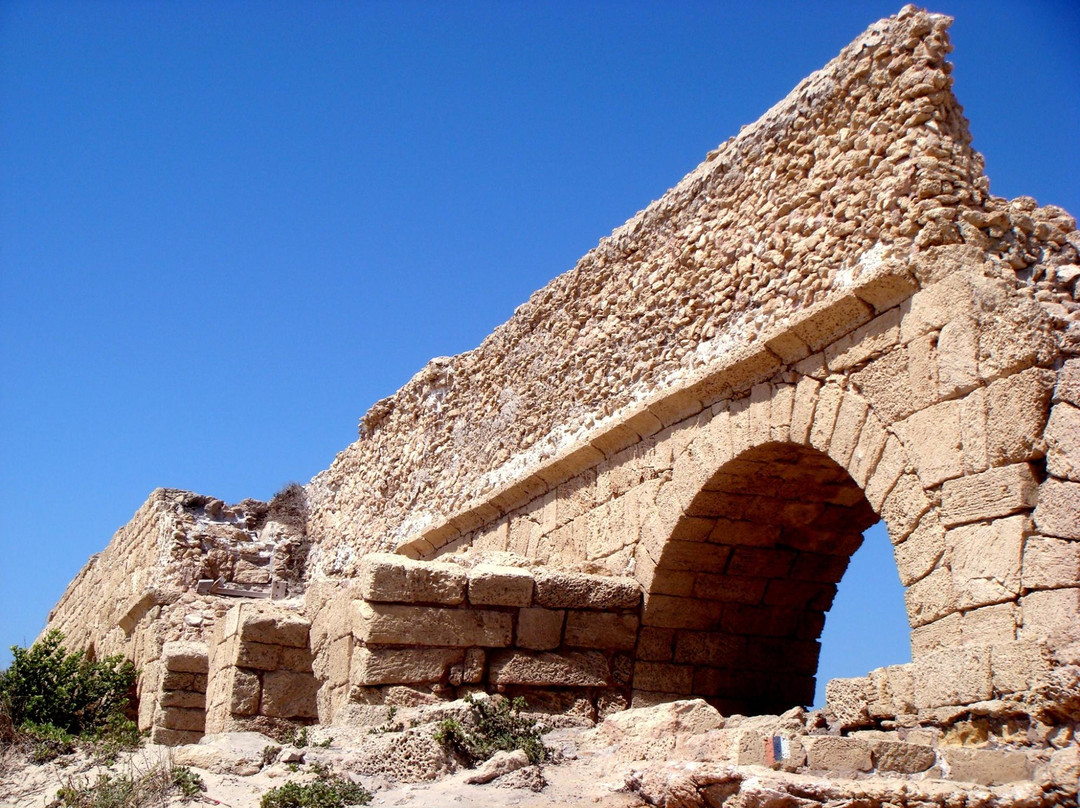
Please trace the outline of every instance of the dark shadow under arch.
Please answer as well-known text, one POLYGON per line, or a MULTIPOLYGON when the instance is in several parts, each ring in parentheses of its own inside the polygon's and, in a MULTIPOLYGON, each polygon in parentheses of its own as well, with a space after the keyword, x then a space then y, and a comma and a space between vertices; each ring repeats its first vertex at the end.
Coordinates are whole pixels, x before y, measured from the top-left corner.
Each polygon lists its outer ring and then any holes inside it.
POLYGON ((635 669, 634 689, 643 696, 704 697, 727 715, 773 713, 812 703, 822 629, 840 580, 866 529, 879 518, 847 471, 818 450, 793 444, 771 443, 752 449, 724 465, 705 484, 680 519, 673 538, 664 545, 647 596, 635 669))

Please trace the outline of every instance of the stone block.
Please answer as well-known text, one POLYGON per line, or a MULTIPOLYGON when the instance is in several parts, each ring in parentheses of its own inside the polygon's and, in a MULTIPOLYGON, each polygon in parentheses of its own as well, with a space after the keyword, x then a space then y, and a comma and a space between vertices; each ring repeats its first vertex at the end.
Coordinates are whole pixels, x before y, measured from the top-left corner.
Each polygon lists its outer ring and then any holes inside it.
POLYGON ((357 575, 360 597, 372 602, 409 603, 431 603, 443 605, 457 605, 464 602, 467 582, 466 570, 455 564, 412 560, 396 554, 384 553, 370 553, 361 560, 357 575))
POLYGON ((1080 408, 1080 359, 1075 358, 1066 361, 1058 372, 1053 401, 1058 402, 1066 402, 1080 408))
POLYGON ((1019 463, 993 469, 945 482, 942 488, 942 521, 948 527, 978 521, 993 519, 1033 508, 1036 504, 1039 486, 1029 463, 1019 463))
POLYGON ((903 474, 899 478, 878 509, 880 517, 888 526, 890 540, 896 543, 908 537, 915 528, 921 518, 931 507, 931 503, 923 489, 919 479, 913 474, 903 474))
POLYGON ((163 691, 172 690, 189 690, 194 691, 198 689, 196 686, 196 674, 186 672, 166 671, 162 674, 160 686, 163 691))
POLYGON ((824 351, 825 361, 830 372, 839 373, 859 365, 888 351, 899 342, 900 308, 894 308, 879 316, 828 346, 824 351))
POLYGON ((885 424, 892 424, 909 416, 915 410, 914 399, 909 380, 909 365, 907 348, 899 347, 870 362, 863 368, 849 376, 855 388, 868 402, 885 424))
POLYGON ((911 634, 912 653, 915 658, 930 652, 944 648, 953 647, 962 643, 961 628, 962 616, 959 612, 949 614, 941 619, 913 628, 911 634))
POLYGON ((511 613, 477 609, 451 608, 374 603, 355 601, 353 621, 355 638, 369 644, 410 645, 464 647, 469 646, 500 647, 510 645, 512 633, 512 617, 511 613))
POLYGON ((801 739, 807 754, 807 764, 808 769, 840 773, 872 771, 873 767, 869 744, 859 738, 830 736, 806 736, 801 739))
POLYGON ((570 610, 567 614, 564 641, 566 645, 589 648, 621 650, 633 650, 636 644, 639 619, 637 615, 632 613, 618 614, 619 613, 570 610))
POLYGON ((828 383, 822 387, 819 393, 810 432, 810 445, 823 452, 827 452, 835 426, 837 417, 843 398, 843 390, 838 384, 828 383))
POLYGON ((1021 751, 990 749, 975 749, 944 746, 939 751, 948 765, 949 777, 952 781, 974 783, 987 786, 1029 780, 1033 777, 1033 768, 1031 762, 1025 753, 1021 751))
POLYGON ((964 460, 959 401, 945 401, 918 411, 896 425, 899 434, 913 461, 916 473, 925 488, 932 488, 949 479, 961 476, 964 471, 964 460))
POLYGON ((235 653, 226 659, 239 667, 263 670, 276 670, 282 667, 281 662, 283 646, 272 645, 256 642, 244 642, 234 638, 230 642, 235 648, 235 653))
POLYGON ((316 698, 320 683, 313 675, 287 671, 275 671, 264 674, 262 698, 259 711, 261 715, 289 719, 314 719, 318 717, 316 698))
POLYGON ((1015 599, 1021 588, 1021 562, 1023 546, 1029 530, 1029 521, 1026 516, 1018 515, 997 520, 993 522, 961 526, 948 531, 945 538, 953 580, 953 590, 958 606, 964 609, 1015 599))
POLYGON ((205 643, 197 642, 191 642, 171 641, 164 644, 161 657, 165 667, 168 671, 199 673, 204 674, 208 673, 208 648, 205 643))
POLYGON ((155 726, 151 729, 150 736, 150 741, 153 743, 172 747, 189 744, 197 744, 202 738, 204 734, 202 731, 183 731, 170 729, 163 727, 155 726))
POLYGON ((449 648, 412 648, 406 649, 357 647, 354 652, 351 668, 351 684, 365 686, 389 684, 405 684, 443 681, 452 665, 462 664, 465 656, 465 650, 449 648))
POLYGON ((242 643, 258 643, 294 647, 308 647, 310 623, 300 615, 269 606, 243 604, 238 608, 238 624, 236 632, 242 643))
POLYGON ((1047 447, 1046 459, 1048 472, 1055 477, 1080 482, 1080 408, 1061 401, 1053 407, 1046 429, 1045 436, 1047 447))
POLYGON ((814 420, 814 413, 821 383, 808 376, 803 376, 796 386, 793 403, 790 430, 790 441, 799 444, 806 444, 809 440, 810 433, 814 420))
POLYGON ((1066 539, 1080 540, 1080 520, 1077 516, 1080 512, 1080 483, 1063 481, 1051 477, 1046 479, 1039 488, 1038 497, 1038 504, 1034 512, 1035 525, 1041 534, 1066 539))
POLYGON ((205 711, 206 703, 206 694, 201 692, 189 691, 166 691, 161 694, 158 704, 162 707, 175 707, 205 711))
POLYGON ((311 673, 313 668, 313 658, 311 652, 306 648, 283 647, 281 655, 281 668, 288 670, 299 672, 311 673))
POLYGON ((908 586, 924 577, 932 571, 945 553, 945 531, 938 520, 936 514, 931 513, 924 516, 911 534, 894 548, 894 554, 900 579, 904 586, 908 586))
POLYGON ((1031 368, 994 382, 987 387, 987 448, 990 465, 995 466, 1027 460, 1041 456, 1044 450, 1043 436, 1048 416, 1055 375, 1053 371, 1041 368, 1031 368))
POLYGON ((251 672, 241 670, 237 668, 227 668, 219 673, 224 682, 227 712, 233 715, 254 715, 258 713, 261 698, 262 684, 259 676, 251 672))
POLYGON ((963 645, 995 645, 1005 642, 1012 642, 1016 638, 1018 619, 1018 609, 1015 602, 1006 602, 973 609, 963 613, 961 621, 961 637, 963 645))
POLYGON ((938 392, 942 398, 952 397, 971 390, 979 384, 977 333, 972 323, 957 319, 945 323, 938 334, 937 348, 938 392))
POLYGON ((635 690, 641 690, 673 692, 684 694, 689 694, 693 692, 693 680, 694 670, 693 666, 639 661, 635 664, 633 684, 635 690))
POLYGON ((987 447, 986 420, 986 397, 985 388, 976 388, 960 401, 961 409, 960 414, 962 438, 964 453, 964 469, 966 474, 978 473, 986 470, 989 464, 987 447))
POLYGON ((638 659, 649 661, 658 661, 663 662, 672 661, 676 630, 668 628, 658 628, 645 626, 640 629, 636 654, 638 659))
POLYGON ((928 770, 936 763, 937 758, 935 750, 928 746, 897 741, 875 740, 868 742, 874 768, 880 771, 893 772, 903 774, 914 774, 928 770))
POLYGON ((468 572, 468 598, 470 603, 480 605, 519 606, 529 606, 532 602, 534 583, 532 573, 523 569, 480 564, 468 572))
POLYGON ((518 614, 518 620, 516 645, 523 648, 533 650, 551 650, 561 645, 564 616, 565 612, 561 610, 554 610, 537 607, 521 609, 518 614))
POLYGON ((489 665, 489 681, 496 685, 518 685, 572 687, 603 687, 612 684, 610 668, 604 655, 595 651, 574 651, 563 653, 513 651, 505 650, 492 653, 489 665))
POLYGON ((826 684, 825 693, 825 713, 831 725, 842 730, 846 730, 870 725, 869 708, 871 693, 871 679, 867 677, 839 678, 829 680, 826 684))
POLYGON ((1008 642, 999 642, 991 648, 992 675, 995 694, 999 697, 1032 689, 1045 680, 1050 671, 1052 663, 1050 652, 1043 641, 1019 640, 1008 642))
POLYGON ((914 628, 936 621, 958 610, 957 602, 958 598, 954 589, 953 576, 949 569, 939 566, 924 577, 907 587, 904 597, 910 625, 914 628))
MULTIPOLYGON (((678 631, 675 638, 674 661, 681 664, 700 664, 713 666, 738 668, 746 664, 747 642, 745 637, 717 632, 678 631)), ((655 660, 664 662, 672 659, 669 649, 668 660, 655 660)))
POLYGON ((1021 575, 1023 588, 1028 590, 1060 588, 1074 586, 1080 583, 1080 542, 1039 536, 1031 536, 1025 541, 1021 575))
POLYGON ((550 571, 537 572, 536 581, 536 600, 539 605, 550 608, 593 609, 635 608, 641 601, 641 588, 636 579, 578 573, 550 571))
POLYGON ((911 665, 909 663, 876 669, 869 673, 868 699, 867 712, 872 719, 890 718, 915 712, 914 699, 914 683, 911 665))
POLYGON ((156 713, 155 724, 163 728, 188 732, 204 732, 206 718, 205 709, 191 709, 179 707, 163 707, 156 713))
POLYGON ((922 709, 944 706, 963 705, 992 698, 993 691, 990 648, 986 646, 962 646, 957 648, 946 648, 916 657, 913 663, 915 702, 917 708, 922 709))
POLYGON ((1020 600, 1021 616, 1022 621, 1019 638, 1023 640, 1048 640, 1052 647, 1059 647, 1080 639, 1080 588, 1070 588, 1036 591, 1025 594, 1020 600))
POLYGON ((470 648, 466 650, 463 668, 462 680, 466 684, 476 684, 483 681, 486 667, 486 654, 484 650, 479 648, 470 648))
POLYGON ((331 684, 337 686, 347 683, 350 679, 351 661, 354 648, 354 638, 350 635, 332 642, 327 655, 327 663, 324 676, 326 681, 331 684))
POLYGON ((820 350, 869 320, 873 314, 873 309, 854 295, 850 294, 838 297, 816 306, 791 327, 794 333, 814 351, 820 350))
POLYGON ((717 626, 725 609, 725 603, 662 595, 651 595, 644 609, 642 619, 643 625, 661 628, 677 628, 699 630, 711 630, 717 626))

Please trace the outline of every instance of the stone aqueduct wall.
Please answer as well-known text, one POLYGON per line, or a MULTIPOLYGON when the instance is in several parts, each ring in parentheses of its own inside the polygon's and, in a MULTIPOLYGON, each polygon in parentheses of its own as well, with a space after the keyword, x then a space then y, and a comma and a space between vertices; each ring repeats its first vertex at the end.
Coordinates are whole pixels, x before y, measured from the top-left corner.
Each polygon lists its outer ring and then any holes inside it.
POLYGON ((788 97, 526 303, 473 352, 435 361, 363 418, 360 438, 305 488, 307 513, 247 502, 236 508, 183 492, 159 490, 71 586, 49 620, 75 644, 129 655, 142 667, 140 723, 165 742, 183 742, 207 731, 342 719, 356 705, 459 695, 476 688, 520 692, 551 708, 595 715, 623 706, 701 695, 728 713, 779 711, 811 699, 824 617, 863 531, 880 518, 888 526, 912 628, 913 662, 830 687, 830 715, 847 727, 999 698, 1052 705, 1075 721, 1080 705, 1067 699, 1080 665, 1080 480, 1080 232, 1061 209, 992 197, 951 87, 946 18, 908 9, 875 25, 788 97), (292 600, 244 604, 192 591, 196 578, 263 585, 269 577, 290 580, 292 600))

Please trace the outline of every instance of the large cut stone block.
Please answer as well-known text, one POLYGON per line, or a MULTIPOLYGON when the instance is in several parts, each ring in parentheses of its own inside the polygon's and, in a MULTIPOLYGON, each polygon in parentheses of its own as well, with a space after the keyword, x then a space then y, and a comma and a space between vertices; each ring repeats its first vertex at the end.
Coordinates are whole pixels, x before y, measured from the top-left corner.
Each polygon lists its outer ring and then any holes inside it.
POLYGON ((564 610, 551 610, 537 607, 521 609, 518 616, 517 645, 530 650, 550 650, 559 646, 561 642, 564 614, 564 610))
POLYGON ((639 604, 641 597, 640 584, 634 579, 579 573, 544 571, 536 575, 536 600, 539 605, 551 608, 601 609, 634 608, 639 604))
POLYGON ((950 779, 955 781, 991 785, 1021 781, 1031 779, 1033 772, 1031 761, 1023 751, 991 749, 972 749, 944 746, 940 751, 949 767, 950 779))
POLYGON ((532 574, 528 570, 490 565, 479 565, 468 572, 468 598, 470 603, 480 605, 515 606, 520 607, 529 606, 532 602, 534 583, 532 574))
POLYGON ((603 654, 593 651, 577 651, 557 654, 546 652, 533 653, 518 651, 502 651, 493 654, 489 666, 489 680, 496 685, 515 685, 589 687, 602 687, 611 684, 611 673, 606 659, 603 654))
POLYGON ((1080 583, 1080 542, 1039 536, 1028 537, 1025 543, 1022 570, 1022 585, 1027 590, 1059 588, 1074 586, 1080 583))
POLYGON ((1034 520, 1039 532, 1046 535, 1075 540, 1080 539, 1080 518, 1076 518, 1080 511, 1080 483, 1068 482, 1048 477, 1040 487, 1037 506, 1034 513, 1034 520))
POLYGON ((359 592, 364 599, 374 602, 419 603, 432 603, 446 605, 456 605, 464 602, 467 582, 467 572, 458 565, 414 560, 396 554, 372 553, 362 558, 358 574, 359 592))
POLYGON ((942 489, 942 520, 947 527, 966 523, 991 519, 1030 509, 1035 506, 1038 495, 1038 483, 1028 462, 990 469, 984 472, 945 482, 942 489))
POLYGON ((208 673, 208 648, 206 643, 173 641, 164 643, 162 654, 162 659, 167 670, 172 671, 204 674, 208 673))
POLYGON ((1029 640, 1047 639, 1055 647, 1080 640, 1080 588, 1068 588, 1038 591, 1026 593, 1020 601, 1022 618, 1020 639, 1029 640))
POLYGON ((319 684, 313 675, 287 671, 276 671, 264 673, 262 699, 260 707, 260 715, 290 719, 313 719, 318 717, 316 699, 319 684))
POLYGON ((1048 448, 1047 455, 1047 469, 1052 476, 1080 482, 1080 409, 1063 401, 1053 407, 1045 435, 1048 448))
POLYGON ((801 740, 807 751, 807 768, 832 772, 867 772, 873 768, 869 745, 861 739, 852 737, 818 736, 805 736, 801 740))
POLYGON ((635 646, 639 620, 636 614, 621 614, 602 612, 570 610, 567 614, 565 641, 566 645, 589 648, 631 650, 635 646))
POLYGON ((500 647, 510 645, 512 633, 512 617, 511 613, 474 609, 459 609, 372 603, 357 600, 354 605, 354 633, 357 639, 372 644, 439 646, 464 647, 469 646, 500 647))
POLYGON ((990 648, 986 646, 964 646, 957 648, 947 648, 917 657, 913 663, 916 708, 922 709, 942 706, 963 705, 991 698, 993 693, 990 648))
POLYGON ((1019 515, 998 520, 988 524, 976 524, 955 528, 947 532, 945 542, 949 549, 954 592, 959 606, 964 609, 1015 599, 1020 592, 1022 551, 1030 522, 1026 516, 1019 515))
POLYGON ((230 609, 223 620, 223 635, 226 639, 236 635, 244 643, 250 642, 295 647, 308 647, 309 641, 310 623, 299 614, 268 604, 242 603, 230 609))
POLYGON ((839 678, 829 680, 826 684, 826 697, 825 712, 831 724, 842 730, 870 725, 868 709, 871 695, 871 679, 867 677, 839 678))
POLYGON ((358 647, 354 653, 351 669, 352 684, 364 686, 434 682, 439 682, 445 678, 451 666, 463 662, 465 653, 464 649, 442 648, 424 648, 394 649, 358 647))

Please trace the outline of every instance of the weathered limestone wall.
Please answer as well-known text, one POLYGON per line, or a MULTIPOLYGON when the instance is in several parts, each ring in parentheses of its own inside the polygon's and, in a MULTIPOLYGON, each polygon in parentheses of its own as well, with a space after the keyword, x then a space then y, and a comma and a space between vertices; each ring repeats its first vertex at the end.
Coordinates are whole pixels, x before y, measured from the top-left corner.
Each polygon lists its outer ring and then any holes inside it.
MULTIPOLYGON (((989 198, 980 156, 970 148, 966 123, 952 94, 945 17, 909 10, 875 25, 757 122, 717 149, 670 192, 614 232, 570 270, 539 291, 473 352, 433 361, 399 392, 374 406, 361 422, 361 437, 309 484, 316 565, 323 574, 351 574, 365 551, 391 550, 420 537, 442 539, 475 529, 477 520, 465 512, 497 501, 502 490, 567 453, 595 450, 578 459, 591 465, 604 458, 589 442, 639 409, 639 405, 709 369, 740 362, 740 350, 789 325, 814 305, 827 306, 874 273, 902 268, 913 254, 930 252, 939 244, 965 244, 1000 255, 1035 279, 1032 266, 1063 245, 1075 222, 1058 210, 989 198)), ((857 319, 865 305, 833 312, 840 322, 857 319)), ((778 363, 784 349, 771 347, 761 361, 778 363)))

